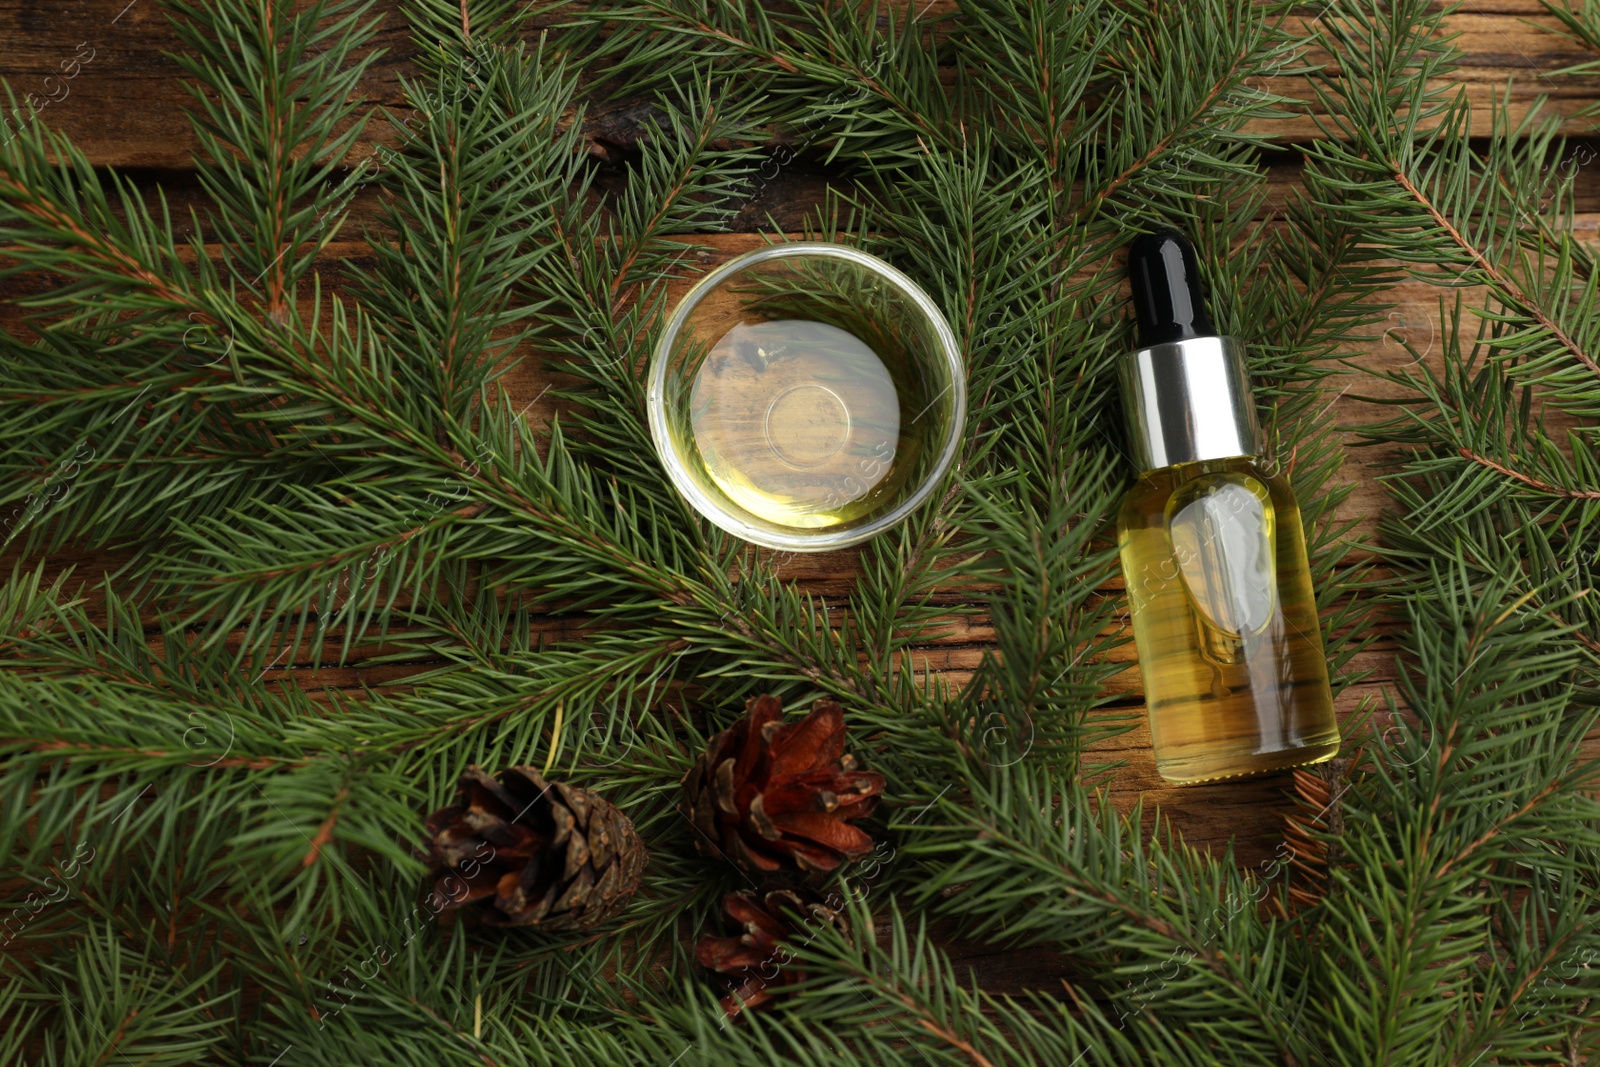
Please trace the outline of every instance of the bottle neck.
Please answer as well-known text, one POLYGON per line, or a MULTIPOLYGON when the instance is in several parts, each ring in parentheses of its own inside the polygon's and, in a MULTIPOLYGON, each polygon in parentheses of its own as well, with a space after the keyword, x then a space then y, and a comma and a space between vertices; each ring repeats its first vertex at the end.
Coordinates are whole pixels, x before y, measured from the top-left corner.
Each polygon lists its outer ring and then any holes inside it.
POLYGON ((1236 339, 1206 335, 1138 349, 1124 365, 1123 395, 1134 462, 1142 472, 1184 463, 1257 455, 1259 437, 1254 403, 1245 370, 1243 346, 1236 339))

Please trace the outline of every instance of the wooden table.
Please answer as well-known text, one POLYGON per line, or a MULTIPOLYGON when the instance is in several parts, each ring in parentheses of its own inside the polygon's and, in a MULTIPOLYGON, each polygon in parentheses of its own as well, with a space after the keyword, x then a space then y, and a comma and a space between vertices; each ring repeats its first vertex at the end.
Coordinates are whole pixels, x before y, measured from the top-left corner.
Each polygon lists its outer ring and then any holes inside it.
MULTIPOLYGON (((121 169, 146 193, 163 188, 178 220, 203 199, 189 159, 195 144, 183 110, 188 102, 178 66, 162 53, 180 47, 154 0, 73 0, 45 5, 30 0, 0 0, 0 73, 17 91, 48 99, 42 117, 72 138, 94 165, 121 169), (65 87, 49 81, 63 59, 82 56, 80 73, 65 87)), ((1574 116, 1600 96, 1600 82, 1549 73, 1592 57, 1555 31, 1558 23, 1536 0, 1474 0, 1448 21, 1466 55, 1455 74, 1475 106, 1474 132, 1488 133, 1489 103, 1511 78, 1513 107, 1524 110, 1541 93, 1565 120, 1565 132, 1580 138, 1595 132, 1597 120, 1574 116)), ((1142 796, 1149 811, 1159 808, 1192 843, 1214 845, 1234 837, 1241 863, 1258 864, 1280 842, 1288 776, 1189 789, 1166 788, 1153 770, 1147 730, 1139 729, 1116 741, 1129 766, 1115 778, 1113 796, 1124 806, 1142 796)), ((783 168, 740 213, 734 232, 707 236, 703 267, 758 245, 769 214, 780 228, 796 228, 836 175, 804 156, 783 168)), ((1438 290, 1419 284, 1397 289, 1390 329, 1350 359, 1356 369, 1408 362, 1401 336, 1439 360, 1438 290)), ((961 682, 993 641, 986 618, 980 614, 961 619, 947 635, 917 651, 916 664, 961 682)), ((620 182, 643 115, 643 105, 621 104, 596 112, 585 122, 591 149, 608 171, 605 181, 620 182)), ((429 664, 375 666, 358 659, 336 668, 283 663, 270 675, 310 689, 392 683, 429 664)), ((373 104, 403 109, 398 77, 408 66, 407 31, 387 1, 388 14, 377 42, 390 51, 369 69, 359 88, 373 104)), ((1351 450, 1341 477, 1355 486, 1343 509, 1367 530, 1385 502, 1377 477, 1392 468, 1394 456, 1380 449, 1351 450)), ((803 557, 784 564, 783 573, 824 598, 845 598, 855 575, 855 555, 848 551, 803 557)), ((1320 135, 1308 116, 1274 124, 1270 132, 1283 149, 1268 156, 1272 194, 1263 210, 1276 211, 1297 181, 1300 158, 1293 145, 1320 135)), ((1345 691, 1339 705, 1346 716, 1367 700, 1382 703, 1394 674, 1394 645, 1382 637, 1358 661, 1370 676, 1345 691)), ((973 966, 994 992, 1028 984, 1026 954, 989 955, 970 945, 954 952, 958 962, 973 966)), ((553 413, 537 360, 529 360, 505 380, 515 401, 539 421, 553 413)), ((1355 370, 1332 390, 1350 389, 1332 405, 1343 426, 1374 421, 1378 413, 1348 393, 1381 394, 1384 384, 1355 370)), ((1579 177, 1579 232, 1591 237, 1600 218, 1600 164, 1586 166, 1579 177)), ((117 563, 105 555, 62 552, 47 561, 53 573, 72 566, 89 577, 117 563)), ((341 239, 330 247, 324 277, 339 283, 338 260, 363 263, 368 249, 357 240, 341 239)), ((1137 671, 1127 671, 1113 682, 1118 701, 1134 707, 1140 701, 1137 671)), ((1264 88, 1306 100, 1312 96, 1302 79, 1274 78, 1264 88)), ((14 298, 48 281, 25 276, 0 285, 0 299, 14 298)), ((356 234, 375 206, 365 193, 352 204, 353 222, 343 234, 356 234)), ((17 309, 0 305, 0 328, 25 332, 17 309)), ((1597 155, 1585 140, 1576 146, 1573 163, 1588 164, 1597 155)), ((922 1, 931 16, 950 8, 948 0, 922 1)), ((1300 23, 1316 18, 1317 7, 1307 6, 1300 23)), ((1119 653, 1132 665, 1132 644, 1119 653)))

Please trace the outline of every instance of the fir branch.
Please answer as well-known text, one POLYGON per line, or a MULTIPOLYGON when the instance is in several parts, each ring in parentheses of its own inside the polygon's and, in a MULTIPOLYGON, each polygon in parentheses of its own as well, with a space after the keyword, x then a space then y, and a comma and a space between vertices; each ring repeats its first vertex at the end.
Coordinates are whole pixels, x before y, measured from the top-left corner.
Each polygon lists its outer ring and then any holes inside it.
POLYGON ((1561 498, 1583 500, 1600 499, 1600 490, 1569 489, 1554 485, 1532 476, 1505 466, 1489 457, 1478 454, 1465 447, 1459 447, 1456 452, 1463 458, 1485 467, 1542 493, 1561 498))
POLYGON ((45 270, 64 284, 28 298, 39 338, 0 340, 5 493, 29 527, 21 546, 138 544, 142 555, 105 596, 21 568, 0 590, 1 835, 21 873, 0 892, 8 921, 64 880, 69 890, 15 937, 0 1056, 183 1062, 519 1062, 529 1053, 570 1062, 751 1064, 1355 1062, 1365 1055, 1457 1064, 1587 1054, 1596 897, 1593 774, 1578 758, 1595 709, 1594 492, 1593 258, 1570 236, 1571 176, 1538 172, 1558 143, 1537 117, 1475 144, 1443 78, 1453 59, 1427 3, 1340 2, 1316 26, 1335 66, 1319 84, 1328 140, 1314 142, 1286 227, 1263 227, 1263 126, 1283 105, 1248 81, 1299 69, 1299 47, 1270 12, 1238 0, 1172 5, 973 0, 937 23, 868 5, 757 9, 656 0, 571 13, 536 47, 523 44, 536 13, 515 0, 418 0, 404 5, 417 62, 380 168, 348 166, 363 120, 353 94, 374 30, 359 2, 178 4, 211 211, 181 250, 165 213, 36 122, 0 150, 0 241, 8 271, 45 270), (1284 887, 1117 814, 1083 786, 1088 743, 1124 726, 1105 702, 1116 600, 1103 533, 1119 487, 1110 383, 1129 338, 1113 251, 1141 228, 1194 222, 1219 321, 1247 338, 1273 447, 1305 504, 1320 593, 1341 677, 1375 630, 1363 625, 1321 386, 1381 313, 1396 267, 1435 284, 1486 283, 1491 299, 1458 306, 1435 367, 1393 375, 1407 397, 1370 436, 1415 449, 1391 480, 1396 515, 1381 527, 1406 662, 1393 727, 1340 801, 1339 850, 1319 899, 1280 921, 1284 887), (722 227, 748 193, 752 147, 776 134, 864 180, 811 225, 893 259, 943 306, 967 355, 973 420, 957 473, 921 514, 862 553, 850 595, 819 596, 690 515, 651 460, 640 372, 694 236, 722 227), (759 687, 799 706, 821 692, 847 698, 853 750, 890 778, 898 860, 863 881, 851 938, 817 937, 788 1011, 727 1029, 709 991, 686 984, 692 940, 735 875, 696 858, 675 801, 684 765, 759 687), (565 938, 413 922, 420 820, 468 764, 545 766, 621 799, 652 848, 651 884, 617 923, 565 938), (971 934, 1064 949, 1067 984, 1011 999, 977 991, 906 907, 955 916, 971 934), (653 114, 619 192, 582 151, 585 96, 629 91, 653 114), (987 597, 999 648, 960 692, 913 662, 975 596, 987 597), (361 188, 380 203, 372 266, 336 300, 317 287, 316 263, 361 188), (535 430, 508 401, 498 377, 533 348, 574 373, 559 423, 535 430), (317 665, 325 647, 346 662, 406 672, 403 683, 315 695, 277 662, 317 665), (1578 423, 1560 440, 1535 417, 1534 393, 1578 423), (118 861, 69 869, 80 840, 118 861))
POLYGON ((1487 253, 1465 238, 1443 213, 1438 205, 1416 185, 1404 169, 1396 169, 1393 180, 1425 211, 1427 215, 1460 250, 1464 257, 1478 268, 1479 276, 1508 298, 1509 302, 1524 311, 1549 333, 1569 354, 1592 373, 1600 376, 1600 365, 1582 348, 1524 292, 1517 283, 1489 261, 1487 253))
POLYGON ((199 8, 180 0, 169 0, 172 24, 188 50, 175 57, 195 81, 188 84, 197 104, 194 127, 202 152, 197 175, 217 205, 211 228, 223 238, 233 273, 258 295, 265 318, 281 326, 288 321, 296 283, 339 230, 339 219, 329 222, 308 199, 316 192, 345 203, 361 177, 356 171, 331 181, 362 132, 365 120, 355 121, 352 94, 363 73, 382 53, 368 48, 378 20, 362 21, 372 5, 364 0, 322 0, 298 11, 260 0, 232 0, 199 8))

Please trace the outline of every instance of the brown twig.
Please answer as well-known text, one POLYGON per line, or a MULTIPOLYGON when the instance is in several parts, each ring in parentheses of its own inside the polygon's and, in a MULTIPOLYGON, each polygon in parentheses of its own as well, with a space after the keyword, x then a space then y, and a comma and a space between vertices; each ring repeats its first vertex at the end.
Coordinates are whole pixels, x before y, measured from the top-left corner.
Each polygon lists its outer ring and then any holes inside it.
POLYGON ((474 518, 488 509, 489 505, 482 501, 452 510, 409 529, 394 537, 371 547, 363 546, 334 553, 328 556, 285 567, 253 572, 243 572, 216 581, 231 584, 243 580, 270 580, 291 574, 340 564, 367 551, 369 558, 399 547, 420 534, 443 525, 456 518, 467 519, 474 518))
MULTIPOLYGON (((543 701, 554 697, 560 690, 552 685, 520 699, 504 708, 468 719, 447 723, 423 738, 394 745, 390 750, 394 752, 403 752, 449 733, 483 726, 514 716, 543 701)), ((650 661, 679 652, 689 647, 688 640, 679 638, 656 645, 651 652, 650 661)))
POLYGON ((108 1048, 95 1060, 96 1066, 106 1063, 109 1057, 118 1050, 118 1044, 125 1035, 129 1025, 139 1013, 140 1009, 136 1007, 129 1011, 120 1024, 116 1032, 109 1040, 108 1048))
POLYGON ((967 1057, 975 1067, 994 1067, 994 1063, 968 1041, 925 1011, 910 995, 902 991, 897 984, 891 984, 870 969, 859 966, 855 968, 859 977, 869 984, 875 986, 909 1010, 916 1018, 917 1025, 928 1033, 955 1048, 967 1057))
POLYGON ((1472 243, 1451 223, 1426 194, 1415 185, 1401 167, 1394 165, 1393 170, 1394 180, 1423 208, 1458 247, 1467 254, 1490 281, 1532 318, 1551 333, 1562 346, 1596 376, 1600 378, 1600 365, 1579 346, 1576 341, 1542 310, 1521 288, 1516 282, 1491 263, 1485 254, 1472 243))
MULTIPOLYGON (((43 754, 60 752, 104 755, 109 754, 156 759, 168 758, 179 754, 171 751, 132 748, 110 745, 92 745, 63 741, 40 741, 29 739, 9 737, 0 737, 0 745, 23 743, 28 751, 43 754)), ((217 767, 241 767, 250 769, 263 770, 279 767, 298 767, 310 765, 311 760, 268 757, 227 757, 206 765, 217 767)), ((67 754, 66 759, 78 758, 67 754)))
POLYGON ((1576 490, 1564 488, 1512 469, 1463 447, 1458 447, 1456 451, 1464 458, 1497 472, 1540 492, 1568 499, 1600 499, 1600 490, 1576 490))
POLYGON ((1244 60, 1245 56, 1236 56, 1233 64, 1224 75, 1212 87, 1206 96, 1184 121, 1175 124, 1152 147, 1100 189, 1092 200, 1086 200, 1074 214, 1074 219, 1080 221, 1102 205, 1124 184, 1145 168, 1170 146, 1179 133, 1186 131, 1205 114, 1235 76, 1244 60))
POLYGON ((323 847, 333 840, 333 829, 337 819, 339 809, 348 794, 348 788, 341 788, 333 800, 330 812, 311 841, 310 848, 302 860, 302 869, 311 866, 318 858, 323 847))
POLYGON ((113 244, 96 236, 79 224, 77 219, 52 202, 40 202, 30 189, 5 170, 0 170, 0 188, 9 189, 17 194, 16 206, 23 212, 69 234, 73 241, 124 276, 139 283, 161 298, 191 311, 207 320, 206 324, 216 324, 215 320, 186 294, 172 288, 159 277, 113 244))
POLYGON ((1442 879, 1458 864, 1466 860, 1481 847, 1497 836, 1511 823, 1532 811, 1537 805, 1557 790, 1563 783, 1558 779, 1548 784, 1516 810, 1486 831, 1438 868, 1436 877, 1442 879))

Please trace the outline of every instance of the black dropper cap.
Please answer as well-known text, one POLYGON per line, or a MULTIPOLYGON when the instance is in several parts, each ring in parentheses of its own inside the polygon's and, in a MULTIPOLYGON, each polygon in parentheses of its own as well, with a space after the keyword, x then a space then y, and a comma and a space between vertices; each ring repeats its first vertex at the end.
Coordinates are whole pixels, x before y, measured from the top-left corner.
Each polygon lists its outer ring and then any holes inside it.
POLYGON ((1216 332, 1207 313, 1194 248, 1178 230, 1164 229, 1136 239, 1130 247, 1128 265, 1134 307, 1138 323, 1139 346, 1143 348, 1204 336, 1213 336, 1216 332))

